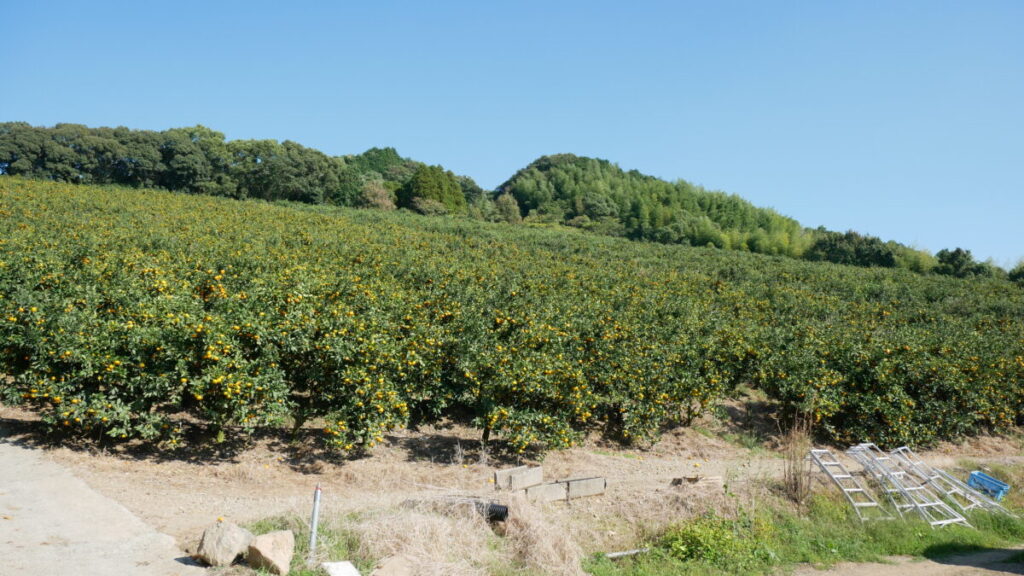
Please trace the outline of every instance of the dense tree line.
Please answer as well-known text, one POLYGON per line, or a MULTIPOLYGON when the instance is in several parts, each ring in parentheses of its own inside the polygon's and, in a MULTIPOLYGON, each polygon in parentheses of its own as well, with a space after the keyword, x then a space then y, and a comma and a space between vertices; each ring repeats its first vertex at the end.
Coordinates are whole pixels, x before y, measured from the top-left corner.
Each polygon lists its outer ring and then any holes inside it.
POLYGON ((932 254, 854 232, 838 233, 819 228, 813 231, 770 209, 759 208, 734 195, 710 191, 681 180, 670 182, 621 168, 605 160, 565 154, 540 157, 490 193, 468 178, 400 156, 394 148, 373 148, 359 155, 331 156, 288 140, 226 140, 224 134, 202 126, 155 131, 88 127, 71 123, 39 128, 22 122, 0 123, 0 175, 12 175, 79 184, 113 184, 230 197, 382 209, 403 208, 430 215, 451 214, 492 221, 562 224, 600 234, 661 243, 713 247, 867 267, 891 267, 956 276, 1006 276, 1006 272, 991 264, 975 262, 970 252, 959 248, 932 254))
POLYGON ((884 267, 891 268, 897 266, 896 247, 885 243, 876 237, 864 236, 852 231, 840 233, 819 229, 819 234, 817 239, 805 255, 806 259, 813 261, 828 261, 842 264, 884 267))
POLYGON ((744 250, 768 254, 800 256, 807 247, 810 237, 799 223, 767 209, 757 208, 737 196, 707 191, 682 180, 672 183, 631 170, 627 172, 605 160, 561 154, 542 157, 520 171, 498 188, 498 192, 513 195, 527 220, 551 221, 604 233, 670 244, 682 244, 744 250))
POLYGON ((0 123, 0 173, 79 184, 116 184, 237 198, 250 198, 360 207, 396 208, 397 193, 401 191, 407 207, 416 208, 418 197, 437 200, 454 212, 465 212, 464 190, 479 197, 483 191, 471 180, 400 156, 393 148, 373 148, 360 155, 333 157, 291 141, 259 140, 225 140, 224 134, 202 126, 161 131, 132 130, 125 128, 91 128, 74 124, 59 124, 51 128, 31 126, 25 123, 0 123), (435 181, 416 177, 423 172, 433 175, 439 170, 444 177, 445 198, 433 198, 435 181))
POLYGON ((990 262, 977 262, 969 250, 965 250, 959 247, 953 250, 944 249, 935 254, 938 263, 934 269, 935 273, 961 278, 978 277, 1006 277, 1007 273, 990 262))
POLYGON ((633 171, 626 171, 605 160, 563 154, 539 158, 499 187, 498 192, 514 196, 527 220, 552 221, 601 233, 664 243, 714 247, 867 267, 897 267, 925 273, 935 267, 936 259, 926 252, 854 232, 838 233, 821 228, 810 230, 770 209, 759 208, 736 196, 707 190, 681 180, 672 183, 633 171))

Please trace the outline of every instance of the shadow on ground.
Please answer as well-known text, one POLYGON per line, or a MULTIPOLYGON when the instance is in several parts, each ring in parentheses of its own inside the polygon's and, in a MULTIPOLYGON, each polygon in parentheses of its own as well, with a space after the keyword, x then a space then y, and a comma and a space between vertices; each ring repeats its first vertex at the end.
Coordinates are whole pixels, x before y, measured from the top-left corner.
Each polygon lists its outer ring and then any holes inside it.
POLYGON ((445 464, 480 464, 509 465, 521 463, 524 458, 528 459, 535 458, 534 454, 521 455, 515 453, 507 443, 499 440, 492 440, 485 447, 479 439, 472 439, 452 433, 443 432, 443 428, 435 433, 423 433, 423 431, 414 436, 402 436, 394 435, 386 437, 389 442, 406 451, 408 462, 427 462, 445 464))
MULTIPOLYGON (((215 435, 209 427, 183 419, 176 423, 182 430, 179 444, 173 446, 157 441, 116 442, 101 435, 90 437, 75 437, 54 434, 30 411, 0 406, 6 413, 0 412, 0 441, 25 447, 43 449, 61 447, 76 451, 114 455, 122 459, 153 462, 179 461, 199 465, 213 465, 238 462, 243 453, 259 444, 283 456, 283 462, 297 472, 314 474, 320 472, 325 464, 338 464, 367 457, 367 452, 344 453, 325 447, 320 429, 304 428, 294 432, 280 427, 265 427, 247 431, 240 429, 227 429, 221 442, 214 442, 215 435)), ((385 436, 385 443, 405 451, 407 460, 413 462, 431 462, 445 464, 470 464, 491 463, 499 466, 522 461, 522 455, 514 454, 504 442, 492 441, 485 449, 477 439, 468 438, 450 427, 439 426, 417 431, 416 435, 405 435, 401 431, 385 436)))
POLYGON ((1004 548, 982 548, 968 552, 952 549, 947 545, 936 545, 925 550, 924 556, 935 563, 952 566, 958 566, 975 570, 980 574, 1013 574, 1024 575, 1024 550, 1004 548))
POLYGON ((719 406, 719 418, 724 427, 725 436, 748 448, 777 443, 787 427, 780 414, 778 402, 768 400, 761 392, 755 390, 737 391, 735 398, 719 406))
POLYGON ((225 463, 237 463, 240 455, 257 444, 265 444, 269 449, 284 455, 286 461, 292 468, 302 472, 315 472, 325 462, 338 462, 362 456, 358 455, 347 456, 325 449, 318 440, 318 431, 303 429, 294 434, 286 430, 269 427, 248 431, 227 428, 224 441, 215 442, 213 433, 208 427, 187 421, 178 423, 182 429, 181 440, 175 447, 159 441, 143 441, 117 442, 104 436, 74 437, 52 433, 43 422, 27 411, 16 410, 14 416, 0 416, 0 441, 24 447, 44 449, 59 447, 82 452, 111 454, 123 459, 156 462, 178 461, 201 465, 215 465, 225 463))

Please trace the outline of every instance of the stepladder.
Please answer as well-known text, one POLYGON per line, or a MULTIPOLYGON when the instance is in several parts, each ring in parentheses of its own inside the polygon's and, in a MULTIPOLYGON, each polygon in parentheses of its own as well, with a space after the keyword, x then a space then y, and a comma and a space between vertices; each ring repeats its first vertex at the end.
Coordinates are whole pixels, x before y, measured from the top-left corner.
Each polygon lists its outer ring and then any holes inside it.
POLYGON ((927 464, 909 446, 902 446, 891 451, 891 455, 898 464, 930 487, 937 493, 945 496, 946 500, 964 512, 977 509, 983 509, 990 512, 1016 516, 1011 512, 987 495, 973 488, 944 470, 927 464))
POLYGON ((954 524, 972 527, 965 517, 955 510, 950 505, 937 495, 917 476, 900 465, 899 460, 883 451, 872 443, 864 443, 852 447, 846 451, 848 455, 862 465, 878 484, 901 516, 910 511, 914 511, 934 528, 954 524))
POLYGON ((865 485, 847 469, 845 465, 834 456, 830 450, 824 449, 810 449, 809 458, 830 478, 831 482, 839 488, 861 521, 877 519, 893 519, 892 515, 879 505, 879 503, 865 485))

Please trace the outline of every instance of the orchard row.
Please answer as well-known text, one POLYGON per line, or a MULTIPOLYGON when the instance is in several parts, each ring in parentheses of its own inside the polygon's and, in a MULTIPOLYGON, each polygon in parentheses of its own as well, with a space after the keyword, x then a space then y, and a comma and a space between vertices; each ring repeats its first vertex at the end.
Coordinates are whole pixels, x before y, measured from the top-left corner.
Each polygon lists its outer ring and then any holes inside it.
POLYGON ((764 390, 790 413, 808 414, 826 439, 919 444, 1016 425, 1024 413, 1024 291, 1007 281, 925 277, 901 271, 859 269, 722 251, 631 243, 560 230, 525 229, 454 219, 428 219, 409 214, 281 205, 158 192, 43 183, 2 176, 0 183, 0 372, 10 376, 1 386, 3 401, 33 407, 53 430, 71 435, 177 442, 182 414, 206 423, 219 436, 269 426, 318 426, 328 444, 344 452, 371 448, 391 428, 449 418, 477 425, 484 439, 500 437, 516 450, 564 448, 594 429, 627 443, 652 441, 667 424, 688 423, 743 384, 764 390))

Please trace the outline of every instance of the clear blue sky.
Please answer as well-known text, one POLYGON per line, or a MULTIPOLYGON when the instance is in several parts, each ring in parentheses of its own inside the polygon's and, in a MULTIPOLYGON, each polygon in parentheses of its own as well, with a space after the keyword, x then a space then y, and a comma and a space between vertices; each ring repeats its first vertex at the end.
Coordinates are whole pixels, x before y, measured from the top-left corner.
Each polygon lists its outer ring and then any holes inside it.
POLYGON ((565 152, 599 157, 670 180, 679 178, 736 194, 796 218, 806 226, 858 231, 936 251, 959 246, 1009 267, 1024 255, 1024 1, 879 1, 531 2, 413 2, 43 1, 7 2, 1 38, 0 119, 48 126, 60 122, 156 129, 203 124, 236 139, 290 139, 333 155, 357 153, 374 146, 394 146, 403 155, 471 176, 490 189, 542 154, 565 152))

